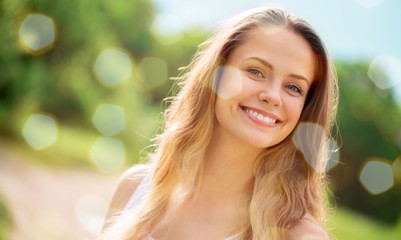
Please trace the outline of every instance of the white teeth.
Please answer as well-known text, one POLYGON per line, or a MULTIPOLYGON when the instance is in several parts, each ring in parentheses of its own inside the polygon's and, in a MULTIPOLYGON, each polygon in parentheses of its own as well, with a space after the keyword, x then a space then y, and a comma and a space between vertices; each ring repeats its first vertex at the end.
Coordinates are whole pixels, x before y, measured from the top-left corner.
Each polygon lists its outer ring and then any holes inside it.
POLYGON ((250 115, 251 115, 259 120, 260 120, 266 123, 272 123, 270 124, 276 123, 276 120, 272 118, 265 116, 259 113, 254 111, 247 108, 244 108, 245 112, 249 114, 250 115))

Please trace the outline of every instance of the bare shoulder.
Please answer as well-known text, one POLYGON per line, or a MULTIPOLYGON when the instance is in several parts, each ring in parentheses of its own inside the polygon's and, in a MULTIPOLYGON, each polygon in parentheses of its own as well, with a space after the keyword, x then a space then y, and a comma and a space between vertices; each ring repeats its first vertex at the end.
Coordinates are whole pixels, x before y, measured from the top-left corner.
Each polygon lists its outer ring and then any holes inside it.
POLYGON ((291 233, 290 234, 290 240, 302 240, 306 239, 315 240, 330 240, 330 238, 327 232, 326 231, 318 222, 314 217, 308 214, 303 218, 294 226, 290 229, 291 233))
POLYGON ((124 172, 118 181, 117 186, 109 206, 109 209, 106 218, 106 222, 111 217, 118 215, 124 209, 130 198, 138 186, 139 184, 149 171, 149 167, 145 165, 135 165, 124 172))

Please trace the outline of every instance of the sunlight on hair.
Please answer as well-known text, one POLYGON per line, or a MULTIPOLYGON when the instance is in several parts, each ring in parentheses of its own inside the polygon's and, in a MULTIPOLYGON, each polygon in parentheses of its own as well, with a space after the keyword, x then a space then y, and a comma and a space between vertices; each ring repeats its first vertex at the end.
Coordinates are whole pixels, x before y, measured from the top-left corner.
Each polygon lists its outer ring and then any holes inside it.
POLYGON ((218 80, 216 80, 220 82, 217 85, 212 82, 210 83, 212 86, 213 91, 218 95, 221 99, 226 100, 236 96, 237 95, 242 91, 243 85, 241 73, 239 69, 227 66, 219 66, 216 71, 215 76, 217 75, 218 80))
POLYGON ((401 155, 393 162, 392 166, 394 178, 400 185, 401 183, 401 155))
POLYGON ((340 160, 339 148, 337 142, 333 139, 331 138, 327 140, 328 148, 329 153, 328 154, 329 157, 328 162, 326 166, 326 170, 329 170, 335 167, 339 164, 340 160))
POLYGON ((123 142, 114 138, 102 137, 97 139, 92 148, 90 152, 90 157, 94 164, 103 172, 108 173, 115 171, 121 168, 124 164, 126 160, 125 148, 123 142))
POLYGON ((369 159, 363 167, 360 174, 359 179, 360 182, 365 189, 365 190, 374 195, 382 193, 388 190, 393 186, 394 182, 393 175, 393 171, 391 166, 387 160, 375 158, 371 158, 373 159, 369 159))
POLYGON ((106 200, 100 197, 95 195, 85 194, 79 198, 74 210, 75 215, 78 220, 87 230, 95 235, 99 235, 103 226, 104 219, 106 215, 108 207, 108 204, 106 200))
POLYGON ((58 137, 58 127, 55 120, 51 117, 47 115, 41 114, 32 114, 27 120, 24 125, 22 130, 22 134, 24 138, 30 146, 36 150, 41 150, 46 148, 50 146, 56 142, 58 137))
POLYGON ((155 87, 164 83, 168 78, 168 72, 167 63, 163 60, 159 58, 149 57, 144 57, 138 65, 137 73, 138 77, 140 80, 140 89, 141 87, 143 91, 149 88, 155 87))
POLYGON ((303 155, 307 163, 313 168, 317 171, 321 172, 325 170, 325 163, 318 160, 322 157, 320 154, 319 150, 324 142, 326 138, 325 135, 324 130, 319 124, 304 122, 300 122, 294 131, 293 135, 292 140, 294 144, 303 155))
POLYGON ((54 20, 50 17, 42 14, 28 14, 23 21, 19 29, 18 33, 19 37, 19 41, 22 47, 28 52, 34 55, 37 55, 45 53, 53 47, 56 37, 56 33, 54 20))
POLYGON ((96 109, 94 115, 93 113, 92 122, 93 124, 99 132, 106 136, 111 136, 116 134, 120 132, 125 129, 125 112, 123 108, 119 106, 112 104, 100 104, 96 109))
POLYGON ((384 2, 384 0, 356 0, 362 7, 369 8, 377 7, 378 6, 384 2))
POLYGON ((94 72, 100 82, 104 84, 109 87, 112 87, 120 84, 130 78, 132 74, 132 66, 133 64, 130 56, 127 51, 118 49, 104 49, 97 58, 94 67, 94 72))
POLYGON ((370 63, 368 71, 368 75, 373 82, 378 88, 382 89, 386 89, 391 88, 401 83, 401 60, 393 56, 387 55, 379 55, 374 58, 370 63))

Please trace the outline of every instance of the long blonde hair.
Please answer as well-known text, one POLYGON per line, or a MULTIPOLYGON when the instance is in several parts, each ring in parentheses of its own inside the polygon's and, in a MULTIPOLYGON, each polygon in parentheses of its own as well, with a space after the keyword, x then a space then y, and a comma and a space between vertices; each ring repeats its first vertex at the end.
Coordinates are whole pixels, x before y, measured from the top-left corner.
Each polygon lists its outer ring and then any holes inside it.
POLYGON ((182 78, 179 93, 174 97, 165 113, 165 124, 163 132, 155 138, 156 151, 150 155, 152 182, 153 187, 141 205, 128 212, 121 214, 106 232, 102 235, 101 239, 142 239, 163 227, 174 217, 174 212, 188 197, 197 192, 202 181, 201 177, 204 163, 203 155, 210 141, 215 120, 214 110, 216 98, 215 90, 220 77, 219 67, 224 65, 230 53, 247 39, 249 32, 258 27, 271 26, 284 27, 303 37, 311 47, 316 59, 316 71, 314 80, 307 97, 298 128, 280 143, 265 150, 259 157, 255 165, 253 188, 249 195, 249 215, 248 224, 242 235, 243 239, 261 240, 266 239, 285 239, 289 228, 295 224, 307 213, 322 221, 325 215, 326 208, 324 195, 325 175, 321 168, 327 160, 327 148, 325 143, 330 134, 337 103, 337 82, 332 65, 322 42, 312 28, 303 20, 281 9, 271 8, 258 8, 246 12, 231 19, 213 35, 200 46, 182 78), (302 134, 293 134, 298 131, 302 134))

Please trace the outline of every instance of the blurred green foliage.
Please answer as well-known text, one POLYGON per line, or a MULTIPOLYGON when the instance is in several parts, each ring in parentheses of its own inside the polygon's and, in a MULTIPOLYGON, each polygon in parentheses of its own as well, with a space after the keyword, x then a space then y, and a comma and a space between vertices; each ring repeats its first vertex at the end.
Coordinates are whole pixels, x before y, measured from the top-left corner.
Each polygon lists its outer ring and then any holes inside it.
POLYGON ((0 240, 6 239, 5 238, 5 236, 10 226, 11 221, 7 207, 4 202, 2 198, 0 198, 0 240))
POLYGON ((401 220, 396 227, 391 227, 379 221, 370 219, 356 212, 350 210, 346 208, 338 208, 330 220, 328 224, 328 228, 333 240, 353 240, 357 239, 372 240, 386 239, 387 240, 397 240, 401 234, 401 220))
POLYGON ((0 133, 14 139, 22 140, 21 130, 28 117, 33 113, 46 113, 57 119, 59 127, 59 138, 55 145, 41 152, 46 157, 57 164, 65 161, 87 163, 88 150, 100 133, 96 131, 91 121, 95 108, 103 102, 123 106, 126 114, 127 122, 125 130, 116 136, 126 143, 127 157, 129 163, 137 162, 139 158, 138 153, 149 143, 149 139, 157 132, 157 127, 161 122, 160 112, 164 109, 160 103, 173 83, 166 78, 158 85, 144 88, 142 83, 148 80, 139 78, 137 66, 144 57, 154 57, 168 63, 168 76, 176 76, 180 72, 176 69, 188 63, 204 34, 196 32, 183 33, 175 42, 165 45, 163 37, 151 29, 156 12, 154 5, 148 0, 125 1, 121 0, 113 1, 102 0, 98 1, 60 1, 52 2, 40 0, 31 1, 5 0, 1 2, 0 28, 6 30, 0 37, 0 115, 0 133), (31 53, 24 50, 20 43, 19 28, 23 20, 29 13, 38 13, 51 17, 55 23, 57 36, 52 48, 46 52, 31 53), (130 79, 115 87, 104 86, 95 76, 93 69, 97 57, 106 48, 122 49, 129 52, 133 61, 133 73, 130 79))
MULTIPOLYGON (((367 75, 368 67, 368 63, 353 63, 337 62, 336 65, 340 82, 340 103, 338 113, 338 125, 341 137, 340 146, 341 164, 330 172, 333 176, 334 188, 334 192, 338 203, 359 211, 365 214, 394 224, 401 216, 401 205, 397 203, 401 202, 401 191, 400 184, 396 183, 393 188, 384 193, 373 196, 362 188, 358 179, 363 165, 369 158, 376 157, 387 159, 389 163, 393 162, 400 154, 400 141, 401 117, 400 104, 395 102, 394 94, 391 89, 383 90, 376 87, 372 82, 367 75)), ((380 179, 375 179, 375 181, 380 181, 380 179)))
MULTIPOLYGON (((201 29, 193 29, 174 36, 167 36, 154 29, 153 22, 157 14, 154 4, 148 0, 126 1, 122 0, 110 1, 105 0, 91 1, 2 0, 0 4, 0 27, 3 31, 0 37, 0 132, 2 138, 24 144, 21 149, 44 164, 93 166, 89 156, 90 148, 98 138, 102 136, 92 123, 93 114, 98 105, 104 103, 114 104, 123 107, 125 111, 126 125, 125 130, 113 136, 125 143, 128 165, 138 162, 143 151, 162 123, 163 100, 169 93, 173 82, 163 78, 157 85, 146 85, 146 81, 152 81, 152 68, 146 67, 149 74, 139 74, 138 67, 145 58, 156 58, 166 62, 168 77, 180 75, 178 68, 188 64, 199 43, 206 38, 206 32, 201 29), (18 30, 28 13, 40 13, 52 18, 56 27, 56 39, 51 48, 41 52, 29 52, 22 46, 18 30), (101 83, 94 72, 94 65, 99 54, 105 49, 123 49, 129 53, 133 61, 133 73, 129 79, 118 85, 111 87, 101 83), (21 131, 27 118, 34 113, 45 113, 55 118, 58 124, 58 141, 48 148, 38 151, 29 148, 22 136, 21 131)), ((400 153, 401 110, 391 90, 381 90, 374 85, 367 75, 368 63, 336 62, 340 83, 341 94, 338 119, 341 163, 330 172, 335 199, 338 204, 357 210, 363 214, 394 225, 401 217, 401 193, 399 183, 384 193, 377 195, 370 195, 360 184, 358 178, 363 164, 371 157, 385 158, 391 163, 400 153)))

